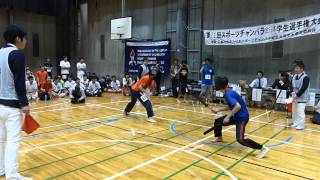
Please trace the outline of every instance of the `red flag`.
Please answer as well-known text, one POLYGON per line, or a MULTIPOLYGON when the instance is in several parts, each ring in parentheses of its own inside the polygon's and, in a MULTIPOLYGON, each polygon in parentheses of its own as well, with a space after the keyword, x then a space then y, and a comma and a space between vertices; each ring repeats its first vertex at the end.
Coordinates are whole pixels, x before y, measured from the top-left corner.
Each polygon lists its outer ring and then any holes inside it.
POLYGON ((39 123, 35 120, 34 119, 31 115, 26 115, 24 121, 24 123, 22 127, 22 130, 28 134, 30 134, 35 131, 40 127, 39 123))

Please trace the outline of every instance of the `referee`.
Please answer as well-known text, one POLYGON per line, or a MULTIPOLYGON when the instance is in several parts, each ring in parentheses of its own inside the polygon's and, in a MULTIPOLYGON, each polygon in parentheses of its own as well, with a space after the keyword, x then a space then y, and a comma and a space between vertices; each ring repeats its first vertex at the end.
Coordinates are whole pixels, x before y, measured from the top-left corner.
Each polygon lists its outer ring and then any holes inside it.
POLYGON ((21 130, 23 119, 23 114, 29 114, 30 110, 26 96, 25 75, 25 57, 20 49, 24 49, 26 45, 26 32, 18 26, 13 25, 9 25, 6 29, 3 35, 6 45, 6 46, 0 49, 0 122, 0 176, 6 175, 6 179, 19 180, 29 180, 33 178, 22 177, 18 172, 19 164, 18 153, 19 155, 19 148, 21 140, 21 130))

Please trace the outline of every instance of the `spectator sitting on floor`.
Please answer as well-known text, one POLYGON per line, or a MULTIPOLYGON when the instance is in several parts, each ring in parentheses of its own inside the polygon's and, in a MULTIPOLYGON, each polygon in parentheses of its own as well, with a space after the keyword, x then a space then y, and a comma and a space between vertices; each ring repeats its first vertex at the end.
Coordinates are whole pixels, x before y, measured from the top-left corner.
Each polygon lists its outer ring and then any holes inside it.
POLYGON ((42 100, 49 100, 51 99, 52 91, 52 82, 50 77, 48 77, 45 83, 41 85, 38 95, 39 95, 39 99, 42 100))
POLYGON ((79 78, 77 78, 75 82, 75 84, 74 86, 71 90, 70 96, 71 102, 72 104, 76 104, 85 103, 85 99, 86 97, 85 92, 84 85, 81 83, 79 78))
POLYGON ((89 84, 88 89, 86 91, 87 96, 91 97, 95 97, 103 95, 102 94, 101 86, 100 85, 98 81, 97 83, 97 77, 92 77, 92 79, 89 84))
POLYGON ((26 81, 26 87, 27 97, 29 101, 36 100, 38 99, 38 86, 36 81, 35 81, 33 76, 29 76, 28 79, 28 81, 26 81))
POLYGON ((112 82, 110 75, 106 75, 106 87, 107 89, 111 89, 111 80, 112 82))
POLYGON ((53 82, 52 85, 52 97, 55 98, 61 98, 65 97, 65 93, 63 91, 62 85, 60 83, 58 78, 56 77, 53 82))
POLYGON ((134 84, 132 79, 130 75, 128 74, 127 73, 123 79, 122 84, 123 82, 123 94, 124 96, 128 96, 130 95, 131 87, 133 84, 134 84))
POLYGON ((121 91, 121 86, 120 81, 116 79, 116 76, 112 76, 111 80, 112 79, 110 86, 111 84, 111 89, 109 89, 109 92, 121 92, 122 90, 121 91))
POLYGON ((81 79, 81 83, 84 87, 84 90, 88 90, 87 89, 89 85, 89 81, 90 82, 86 75, 84 75, 82 81, 81 79))
POLYGON ((106 84, 106 79, 103 75, 99 80, 99 81, 102 91, 105 91, 103 92, 107 91, 106 84))
POLYGON ((74 87, 75 83, 72 79, 72 77, 68 77, 68 79, 65 83, 64 86, 65 90, 65 94, 68 95, 69 95, 70 91, 71 88, 74 87))

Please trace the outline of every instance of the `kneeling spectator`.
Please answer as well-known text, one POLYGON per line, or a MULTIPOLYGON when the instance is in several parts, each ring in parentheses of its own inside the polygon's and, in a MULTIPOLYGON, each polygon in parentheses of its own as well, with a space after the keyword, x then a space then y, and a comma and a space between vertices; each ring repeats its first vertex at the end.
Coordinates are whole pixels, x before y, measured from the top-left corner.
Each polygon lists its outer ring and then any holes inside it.
POLYGON ((26 81, 26 87, 27 97, 29 101, 36 100, 38 99, 38 95, 37 90, 38 92, 38 86, 36 81, 35 81, 33 76, 29 76, 28 79, 28 81, 26 81))
POLYGON ((94 97, 101 96, 102 94, 102 92, 101 87, 99 82, 97 82, 97 78, 96 77, 92 77, 92 79, 89 84, 88 88, 86 92, 87 96, 94 97))
POLYGON ((57 78, 55 78, 53 83, 52 84, 52 97, 57 98, 61 98, 65 97, 65 92, 64 94, 62 86, 59 82, 59 79, 57 78))
POLYGON ((43 84, 41 86, 38 95, 39 93, 39 99, 42 100, 49 100, 51 99, 52 91, 52 82, 50 77, 48 78, 47 78, 46 82, 43 84))
POLYGON ((76 79, 76 83, 75 85, 71 90, 70 97, 72 105, 73 104, 85 103, 85 97, 86 99, 84 87, 80 82, 80 79, 78 78, 76 79))
POLYGON ((112 79, 110 86, 111 86, 111 89, 109 89, 109 92, 121 92, 121 86, 120 81, 116 79, 116 76, 112 76, 111 80, 112 79))

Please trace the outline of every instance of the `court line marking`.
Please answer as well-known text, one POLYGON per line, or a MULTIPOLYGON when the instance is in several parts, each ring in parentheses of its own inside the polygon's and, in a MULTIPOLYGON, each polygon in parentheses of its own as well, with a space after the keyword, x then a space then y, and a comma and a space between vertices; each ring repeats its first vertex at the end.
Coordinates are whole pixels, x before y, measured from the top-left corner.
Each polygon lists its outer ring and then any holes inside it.
MULTIPOLYGON (((240 145, 238 146, 229 145, 209 142, 204 142, 201 144, 205 145, 223 147, 237 149, 248 148, 248 147, 240 145)), ((181 137, 193 142, 197 141, 196 140, 185 135, 180 133, 176 130, 176 124, 174 121, 170 126, 170 131, 181 137)), ((291 136, 286 139, 288 140, 283 141, 279 144, 273 144, 266 147, 272 148, 279 147, 285 144, 287 144, 293 139, 291 136)), ((232 131, 228 130, 229 131, 231 132, 232 131)), ((271 140, 270 138, 269 140, 271 140)))
MULTIPOLYGON (((95 149, 91 151, 86 151, 88 152, 78 154, 75 156, 73 156, 57 160, 49 163, 43 164, 39 166, 33 167, 19 172, 24 172, 29 170, 41 167, 58 162, 64 161, 64 160, 76 157, 79 157, 81 155, 96 151, 110 147, 120 144, 124 142, 120 142, 115 144, 114 144, 102 147, 102 148, 95 149)), ((162 130, 154 132, 152 132, 149 134, 146 135, 152 137, 154 136, 151 135, 157 134, 168 130, 166 129, 162 129, 162 130)), ((177 136, 172 136, 166 139, 159 139, 160 141, 157 143, 164 141, 166 141, 175 137, 177 136)), ((132 140, 146 137, 144 136, 140 136, 142 137, 136 137, 130 140, 132 140)), ((144 148, 148 146, 143 146, 145 147, 135 149, 135 150, 139 150, 144 148)), ((190 130, 192 131, 186 131, 189 132, 199 129, 199 128, 195 129, 190 130)), ((57 176, 56 177, 62 176, 61 175, 61 174, 57 176)), ((78 169, 74 170, 72 171, 78 171, 76 170, 78 169)), ((158 138, 154 137, 155 138, 157 139, 158 138)), ((90 166, 93 164, 89 165, 90 166)), ((62 173, 65 174, 67 173, 62 173)), ((180 145, 179 143, 178 145, 180 145)), ((125 154, 127 154, 126 152, 125 154)), ((114 158, 113 156, 112 158, 114 158)), ((82 166, 81 168, 83 168, 82 166)))
MULTIPOLYGON (((206 128, 210 128, 210 126, 201 125, 187 122, 184 121, 171 119, 157 116, 155 116, 156 118, 165 120, 175 122, 175 121, 178 122, 190 125, 206 128)), ((320 152, 320 148, 315 147, 311 146, 305 145, 289 142, 288 144, 294 145, 297 146, 311 149, 315 150, 319 150, 320 152)), ((122 111, 121 109, 113 108, 106 106, 100 105, 103 104, 108 104, 106 103, 94 104, 88 103, 89 106, 95 106, 107 108, 109 109, 122 111)), ((254 118, 251 118, 250 121, 257 122, 264 124, 267 124, 274 125, 274 123, 262 122, 254 120, 261 116, 271 112, 272 111, 268 111, 254 118)), ((269 139, 264 137, 247 134, 245 134, 245 135, 254 137, 262 139, 269 139)), ((144 115, 144 113, 132 112, 131 113, 133 114, 144 115)), ((270 141, 274 141, 282 143, 285 141, 282 141, 273 139, 270 141)), ((123 102, 128 102, 126 101, 117 101, 112 103, 123 102)), ((204 114, 200 112, 199 112, 197 113, 204 114)), ((227 131, 229 131, 228 129, 227 131)))
POLYGON ((195 147, 188 151, 191 152, 192 152, 201 148, 205 145, 203 144, 200 145, 195 147))
MULTIPOLYGON (((38 107, 34 108, 31 107, 31 110, 43 109, 44 108, 52 107, 64 104, 65 104, 69 103, 66 101, 61 103, 51 105, 43 106, 38 107)), ((31 105, 32 107, 32 104, 31 105)))
MULTIPOLYGON (((42 150, 47 148, 59 146, 64 145, 77 144, 84 143, 88 143, 107 142, 116 142, 135 143, 146 144, 159 146, 175 149, 174 151, 170 151, 172 152, 177 151, 175 152, 181 151, 186 152, 184 153, 190 154, 204 160, 217 167, 228 175, 229 175, 230 178, 234 180, 237 180, 237 178, 227 170, 220 165, 213 161, 207 158, 195 153, 179 148, 172 146, 167 145, 159 143, 149 142, 145 141, 127 140, 89 140, 87 141, 74 141, 61 143, 48 145, 44 146, 40 146, 32 148, 26 149, 19 152, 22 153, 27 153, 34 150, 40 149, 42 150)), ((117 178, 116 177, 112 178, 113 176, 112 175, 111 179, 117 178)), ((109 179, 110 179, 110 178, 106 178, 109 179)))
MULTIPOLYGON (((197 141, 184 146, 176 149, 170 152, 153 159, 147 161, 138 165, 123 171, 105 179, 106 180, 111 180, 124 175, 131 172, 136 170, 145 166, 153 163, 157 161, 165 158, 180 151, 182 151, 189 147, 199 143, 208 139, 214 136, 212 135, 207 137, 206 137, 197 141)), ((229 172, 224 170, 224 168, 218 164, 212 161, 213 164, 220 169, 224 171, 223 172, 227 173, 228 176, 232 178, 230 179, 237 180, 237 178, 229 172)), ((233 128, 234 127, 230 127, 229 129, 233 128)))
MULTIPOLYGON (((57 109, 45 110, 41 111, 37 111, 33 112, 32 110, 34 109, 31 109, 31 114, 33 114, 45 112, 55 111, 66 110, 78 108, 85 107, 89 107, 95 104, 87 103, 83 104, 85 105, 81 105, 72 107, 57 109)), ((127 101, 114 101, 116 102, 112 102, 104 103, 105 104, 115 104, 125 102, 129 102, 127 101)))
MULTIPOLYGON (((154 106, 158 106, 168 108, 172 108, 183 111, 191 112, 195 112, 200 114, 211 115, 216 115, 214 114, 199 111, 195 111, 182 109, 169 106, 157 105, 154 106)), ((287 126, 282 124, 274 123, 268 123, 260 121, 254 120, 251 121, 254 122, 263 124, 276 125, 274 126, 289 127, 287 126)), ((320 132, 320 130, 313 129, 307 128, 306 128, 303 130, 318 132, 320 132)), ((273 111, 269 111, 267 112, 271 112, 273 111)))
POLYGON ((87 119, 74 122, 62 123, 62 124, 47 126, 39 128, 39 130, 44 129, 46 129, 54 127, 58 127, 72 124, 80 123, 84 123, 88 122, 97 121, 103 118, 113 117, 114 116, 119 116, 123 114, 115 114, 113 115, 104 116, 100 117, 87 119))

